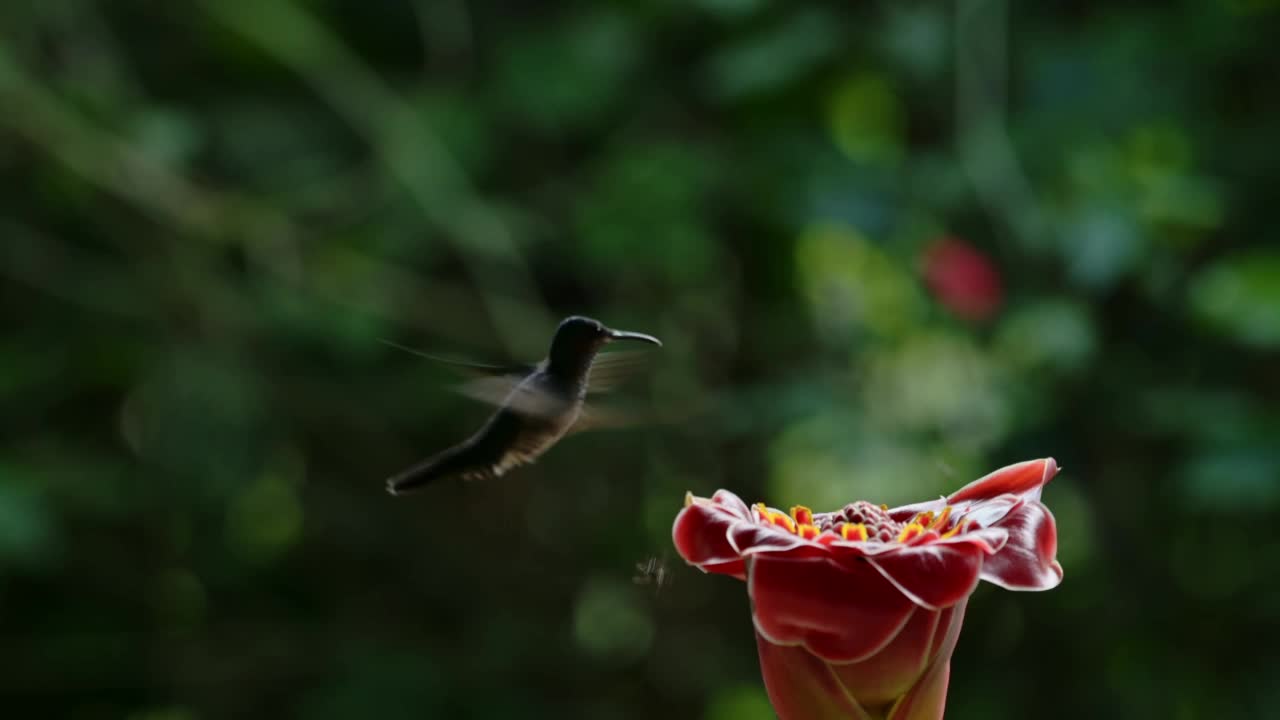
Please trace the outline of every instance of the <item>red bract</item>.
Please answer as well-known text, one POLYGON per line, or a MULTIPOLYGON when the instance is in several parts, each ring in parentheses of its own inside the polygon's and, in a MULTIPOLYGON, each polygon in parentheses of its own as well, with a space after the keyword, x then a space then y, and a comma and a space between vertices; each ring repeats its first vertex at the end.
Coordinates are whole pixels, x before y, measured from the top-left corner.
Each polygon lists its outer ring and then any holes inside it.
POLYGON ((820 720, 842 718, 901 720, 938 720, 943 714, 952 652, 959 634, 967 600, 980 579, 1014 590, 1046 590, 1062 581, 1062 567, 1055 561, 1056 534, 1053 516, 1039 500, 1042 488, 1057 472, 1056 462, 1051 458, 1010 465, 973 482, 947 498, 893 509, 859 500, 835 512, 815 514, 800 505, 785 513, 761 504, 750 507, 725 489, 708 498, 689 496, 673 527, 675 545, 686 561, 704 570, 746 580, 751 599, 761 667, 770 698, 781 720, 820 720))

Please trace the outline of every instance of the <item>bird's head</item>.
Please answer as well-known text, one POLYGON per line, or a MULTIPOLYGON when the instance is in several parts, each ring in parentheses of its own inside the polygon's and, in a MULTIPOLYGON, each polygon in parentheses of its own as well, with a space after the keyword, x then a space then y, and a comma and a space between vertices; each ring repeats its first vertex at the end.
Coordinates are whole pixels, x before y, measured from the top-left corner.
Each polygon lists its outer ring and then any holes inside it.
POLYGON ((610 329, 595 319, 579 316, 571 316, 561 322, 553 338, 549 354, 550 366, 568 370, 580 368, 588 365, 595 354, 604 344, 617 340, 630 340, 644 342, 661 346, 661 342, 656 338, 647 334, 610 329))

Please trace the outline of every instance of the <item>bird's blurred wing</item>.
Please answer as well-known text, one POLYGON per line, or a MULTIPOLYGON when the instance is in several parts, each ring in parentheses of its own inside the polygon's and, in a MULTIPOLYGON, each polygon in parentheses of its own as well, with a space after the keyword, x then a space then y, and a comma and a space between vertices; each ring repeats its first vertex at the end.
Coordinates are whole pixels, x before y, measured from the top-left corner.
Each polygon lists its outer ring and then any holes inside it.
POLYGON ((535 366, 524 364, 512 364, 504 365, 480 363, 430 354, 380 337, 379 342, 426 359, 448 366, 456 371, 475 377, 498 377, 511 376, 515 378, 515 382, 532 371, 535 366))
POLYGON ((583 403, 578 418, 567 434, 574 434, 589 431, 622 429, 642 424, 655 422, 657 418, 653 413, 634 408, 628 408, 613 404, 606 404, 599 402, 583 403))
POLYGON ((658 426, 686 423, 695 418, 704 417, 708 409, 706 403, 690 404, 680 407, 640 407, 635 403, 621 404, 615 401, 607 401, 596 399, 583 404, 576 422, 570 429, 569 434, 574 434, 585 431, 608 430, 634 427, 639 425, 658 426))
POLYGON ((509 376, 479 378, 462 383, 454 388, 457 393, 494 406, 508 408, 520 414, 550 417, 564 411, 565 400, 521 383, 521 378, 509 376))
POLYGON ((651 365, 651 354, 643 351, 624 351, 605 352, 596 356, 591 366, 588 382, 588 391, 592 393, 609 392, 634 377, 651 365))
POLYGON ((635 422, 635 418, 631 415, 616 408, 604 407, 597 404, 584 404, 581 409, 578 418, 570 429, 571 434, 589 431, 620 428, 629 426, 635 422))

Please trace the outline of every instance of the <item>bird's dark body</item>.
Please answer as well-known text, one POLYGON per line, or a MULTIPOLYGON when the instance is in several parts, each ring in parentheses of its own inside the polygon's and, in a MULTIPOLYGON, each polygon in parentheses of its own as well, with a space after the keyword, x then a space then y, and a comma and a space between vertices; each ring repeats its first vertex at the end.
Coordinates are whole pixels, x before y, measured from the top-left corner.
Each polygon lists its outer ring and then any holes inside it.
POLYGON ((636 339, 661 344, 650 336, 609 330, 594 320, 574 317, 563 321, 553 340, 549 355, 518 382, 502 400, 498 408, 478 431, 466 440, 431 457, 388 480, 388 489, 393 495, 409 492, 439 479, 450 478, 477 480, 498 477, 517 466, 531 463, 571 431, 580 418, 588 388, 592 363, 599 348, 611 339, 636 339))
POLYGON ((515 465, 530 462, 553 445, 569 431, 579 416, 586 386, 584 381, 576 392, 569 383, 562 382, 540 370, 518 383, 505 403, 469 439, 430 458, 409 471, 422 485, 436 477, 455 476, 465 480, 476 480, 499 476, 515 465), (521 405, 523 398, 560 407, 547 407, 537 413, 521 405))

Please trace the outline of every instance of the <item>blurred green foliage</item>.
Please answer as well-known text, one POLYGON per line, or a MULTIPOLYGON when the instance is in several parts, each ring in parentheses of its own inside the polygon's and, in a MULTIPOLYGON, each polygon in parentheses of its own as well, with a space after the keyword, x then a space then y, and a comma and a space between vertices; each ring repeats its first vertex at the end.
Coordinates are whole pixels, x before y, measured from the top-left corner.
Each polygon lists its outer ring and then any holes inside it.
POLYGON ((1058 517, 1065 584, 1049 594, 976 593, 954 661, 948 718, 1266 718, 1280 698, 1280 538, 1280 252, 1270 219, 1280 172, 1276 2, 1054 5, 791 3, 751 0, 519 4, 454 0, 147 3, 60 0, 0 7, 0 317, 0 694, 5 716, 190 720, 233 717, 768 718, 743 587, 684 568, 670 549, 669 527, 686 489, 825 509, 860 497, 891 504, 930 498, 1005 463, 1053 454, 1066 469, 1045 494, 1058 517), (377 342, 380 337, 476 359, 539 358, 557 318, 576 312, 666 340, 651 373, 629 391, 661 421, 569 439, 536 464, 496 483, 438 487, 420 497, 391 501, 380 479, 469 432, 487 411, 450 392, 446 371, 377 342), (979 249, 1001 276, 1003 301, 986 319, 962 320, 923 279, 928 247, 947 236, 979 249), (667 559, 668 586, 632 580, 648 558, 667 559))

